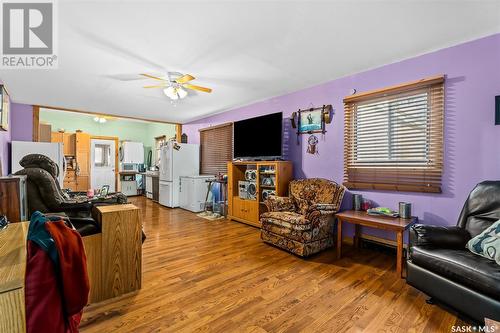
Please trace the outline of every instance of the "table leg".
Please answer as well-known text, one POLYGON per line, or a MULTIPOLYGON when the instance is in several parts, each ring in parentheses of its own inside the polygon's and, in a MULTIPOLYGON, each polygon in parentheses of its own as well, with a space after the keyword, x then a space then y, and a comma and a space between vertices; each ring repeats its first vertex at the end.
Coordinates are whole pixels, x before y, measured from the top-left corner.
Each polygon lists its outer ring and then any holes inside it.
POLYGON ((337 242, 336 255, 337 259, 340 259, 341 257, 342 237, 342 220, 340 219, 336 219, 338 220, 337 225, 337 242))
POLYGON ((397 273, 402 279, 403 275, 402 269, 403 267, 403 231, 399 231, 398 233, 397 231, 397 273))
POLYGON ((353 244, 355 248, 359 248, 360 244, 360 238, 361 230, 361 226, 357 224, 355 224, 354 242, 354 244, 353 244))

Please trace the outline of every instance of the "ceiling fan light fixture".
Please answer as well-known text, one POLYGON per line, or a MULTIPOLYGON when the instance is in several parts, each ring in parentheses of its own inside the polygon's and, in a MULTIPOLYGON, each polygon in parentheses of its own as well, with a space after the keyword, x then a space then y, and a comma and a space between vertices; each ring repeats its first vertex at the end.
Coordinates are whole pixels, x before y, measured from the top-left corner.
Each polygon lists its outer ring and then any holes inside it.
POLYGON ((170 86, 163 90, 165 95, 169 97, 170 99, 175 100, 179 99, 179 98, 176 87, 170 86))
POLYGON ((93 118, 94 121, 98 123, 104 123, 108 120, 106 118, 97 116, 93 118))
POLYGON ((188 93, 187 92, 186 90, 181 87, 177 88, 177 93, 180 99, 182 99, 186 97, 188 93))

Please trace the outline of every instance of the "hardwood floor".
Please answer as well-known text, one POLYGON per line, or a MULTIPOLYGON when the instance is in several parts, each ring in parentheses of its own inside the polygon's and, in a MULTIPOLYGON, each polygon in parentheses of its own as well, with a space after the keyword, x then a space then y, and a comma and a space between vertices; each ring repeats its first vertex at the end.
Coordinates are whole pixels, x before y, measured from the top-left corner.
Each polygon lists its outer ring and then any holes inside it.
POLYGON ((427 305, 425 295, 405 283, 395 272, 395 257, 375 251, 346 249, 345 256, 339 260, 335 260, 335 250, 326 251, 307 260, 301 259, 264 243, 260 239, 258 229, 235 222, 204 220, 189 212, 179 209, 168 209, 139 196, 130 200, 142 209, 144 228, 147 238, 143 248, 143 287, 138 293, 130 294, 117 299, 92 305, 86 308, 81 326, 81 332, 280 332, 451 332, 451 325, 468 325, 453 314, 435 305, 427 305))

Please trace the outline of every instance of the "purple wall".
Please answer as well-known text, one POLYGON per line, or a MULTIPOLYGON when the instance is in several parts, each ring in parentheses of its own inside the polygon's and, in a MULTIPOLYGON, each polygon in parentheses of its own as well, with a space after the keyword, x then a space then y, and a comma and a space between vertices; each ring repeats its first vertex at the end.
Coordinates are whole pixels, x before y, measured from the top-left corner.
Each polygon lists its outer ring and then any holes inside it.
POLYGON ((10 166, 10 148, 11 136, 12 130, 11 132, 12 109, 9 115, 9 127, 10 127, 8 131, 0 131, 0 156, 2 171, 2 176, 8 174, 10 166))
MULTIPOLYGON (((442 194, 426 194, 403 192, 373 191, 355 191, 383 206, 387 206, 396 209, 399 201, 407 201, 413 203, 413 212, 421 221, 431 224, 449 225, 455 224, 465 199, 475 184, 483 180, 500 179, 500 126, 494 126, 494 95, 500 95, 500 34, 491 36, 339 79, 327 83, 274 98, 183 125, 183 131, 188 134, 190 143, 199 143, 199 129, 225 122, 263 115, 267 113, 283 111, 285 117, 300 108, 307 108, 312 105, 332 104, 335 112, 332 124, 327 125, 327 134, 323 137, 319 136, 319 155, 306 154, 306 145, 307 135, 301 137, 302 141, 300 146, 296 146, 296 138, 293 133, 285 143, 288 147, 288 158, 294 162, 295 177, 324 177, 341 183, 343 179, 343 97, 347 96, 353 87, 360 92, 415 80, 439 74, 446 74, 445 93, 445 163, 442 194)), ((370 234, 380 234, 374 230, 370 234)))
POLYGON ((32 141, 33 131, 33 109, 32 105, 20 104, 13 103, 11 109, 11 123, 12 141, 32 141))
POLYGON ((32 135, 33 124, 32 113, 32 106, 23 104, 12 103, 9 116, 9 131, 0 131, 0 155, 3 175, 7 175, 10 171, 10 143, 12 140, 27 141, 32 141, 32 135))

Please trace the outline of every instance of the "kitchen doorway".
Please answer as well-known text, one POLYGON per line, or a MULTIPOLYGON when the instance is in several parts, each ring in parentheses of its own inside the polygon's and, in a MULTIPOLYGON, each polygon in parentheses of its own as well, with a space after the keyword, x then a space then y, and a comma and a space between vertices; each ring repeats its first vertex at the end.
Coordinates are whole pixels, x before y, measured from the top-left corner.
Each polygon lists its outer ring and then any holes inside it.
POLYGON ((118 164, 117 150, 118 142, 118 137, 91 137, 91 184, 93 189, 100 189, 105 185, 109 185, 109 192, 111 193, 116 192, 118 164))

